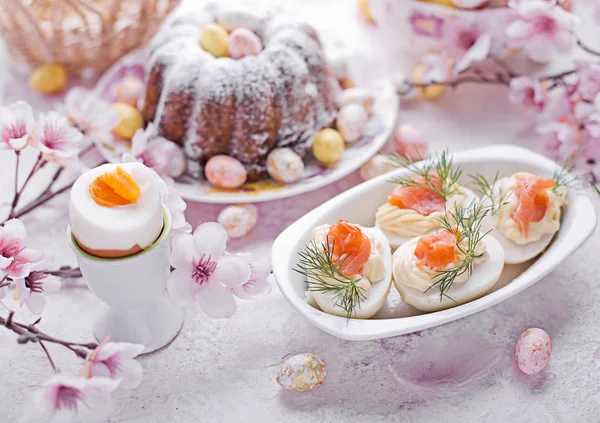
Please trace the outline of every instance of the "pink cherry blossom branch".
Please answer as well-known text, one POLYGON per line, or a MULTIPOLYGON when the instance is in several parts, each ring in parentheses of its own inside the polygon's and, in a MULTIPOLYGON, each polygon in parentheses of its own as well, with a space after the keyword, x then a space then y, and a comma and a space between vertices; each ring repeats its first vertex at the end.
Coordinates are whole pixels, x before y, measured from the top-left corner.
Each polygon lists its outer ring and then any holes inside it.
POLYGON ((577 39, 577 45, 583 50, 587 53, 596 56, 600 56, 600 51, 594 49, 586 45, 581 39, 577 39))
POLYGON ((82 276, 80 268, 73 268, 69 266, 61 266, 58 270, 52 271, 42 271, 47 275, 59 277, 67 279, 72 278, 81 278, 82 276))
POLYGON ((15 151, 16 156, 15 177, 15 193, 11 207, 11 210, 9 215, 9 219, 13 218, 19 199, 35 172, 40 169, 45 165, 45 161, 42 157, 42 153, 40 152, 34 165, 29 173, 20 189, 18 187, 18 176, 20 160, 20 151, 15 151))

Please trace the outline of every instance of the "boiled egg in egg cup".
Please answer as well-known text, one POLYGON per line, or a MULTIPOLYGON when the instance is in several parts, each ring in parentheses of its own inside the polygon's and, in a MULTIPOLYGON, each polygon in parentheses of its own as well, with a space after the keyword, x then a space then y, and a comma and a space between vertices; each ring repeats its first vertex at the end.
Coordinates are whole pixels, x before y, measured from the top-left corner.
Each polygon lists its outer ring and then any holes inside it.
POLYGON ((335 225, 323 224, 313 229, 311 242, 300 254, 300 258, 296 271, 306 276, 306 299, 309 304, 329 314, 348 318, 367 319, 376 314, 382 307, 390 291, 392 281, 391 258, 391 250, 386 238, 379 229, 359 226, 340 220, 335 225))
POLYGON ((487 183, 490 188, 488 193, 482 192, 492 208, 491 213, 483 219, 482 226, 484 230, 493 230, 492 234, 503 246, 506 264, 516 264, 526 262, 540 255, 548 246, 560 228, 562 207, 566 205, 567 191, 566 186, 557 186, 555 178, 546 178, 526 172, 518 172, 510 176, 496 180, 491 184, 487 183))
POLYGON ((477 195, 471 190, 459 184, 459 180, 462 174, 462 168, 458 165, 454 165, 452 159, 447 157, 445 151, 439 158, 429 158, 423 166, 417 167, 411 164, 403 165, 410 170, 408 174, 391 181, 399 184, 388 197, 385 203, 378 208, 375 218, 375 226, 382 230, 392 248, 396 248, 415 237, 429 233, 441 227, 440 220, 446 212, 458 206, 466 209, 468 205, 477 200, 477 195))
POLYGON ((502 246, 495 238, 481 231, 481 221, 489 210, 482 202, 471 204, 469 212, 460 206, 444 215, 442 227, 433 233, 416 237, 400 246, 393 255, 392 260, 393 281, 404 302, 422 311, 429 312, 447 309, 480 298, 489 292, 501 276, 504 265, 504 254, 502 246))
POLYGON ((105 164, 86 172, 79 177, 72 187, 69 214, 68 241, 77 258, 85 283, 106 306, 94 324, 93 331, 97 340, 101 341, 110 335, 112 341, 144 344, 144 354, 161 348, 172 340, 178 333, 183 323, 183 310, 171 304, 166 295, 166 286, 170 275, 169 246, 171 227, 171 215, 162 202, 161 186, 162 182, 155 172, 140 163, 105 164))

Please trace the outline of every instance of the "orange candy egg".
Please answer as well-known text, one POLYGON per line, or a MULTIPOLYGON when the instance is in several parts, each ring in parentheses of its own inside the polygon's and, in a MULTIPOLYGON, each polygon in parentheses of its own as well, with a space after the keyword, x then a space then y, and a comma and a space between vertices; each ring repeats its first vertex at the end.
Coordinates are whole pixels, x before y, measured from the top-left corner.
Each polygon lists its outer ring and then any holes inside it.
POLYGON ((247 178, 247 172, 243 164, 239 161, 232 157, 223 155, 217 155, 208 160, 204 170, 207 180, 216 187, 229 189, 236 188, 244 184, 247 178))
POLYGON ((141 194, 140 188, 131 176, 119 166, 114 171, 105 173, 96 178, 89 187, 88 191, 92 199, 100 206, 110 208, 118 206, 122 206, 135 203, 141 194))

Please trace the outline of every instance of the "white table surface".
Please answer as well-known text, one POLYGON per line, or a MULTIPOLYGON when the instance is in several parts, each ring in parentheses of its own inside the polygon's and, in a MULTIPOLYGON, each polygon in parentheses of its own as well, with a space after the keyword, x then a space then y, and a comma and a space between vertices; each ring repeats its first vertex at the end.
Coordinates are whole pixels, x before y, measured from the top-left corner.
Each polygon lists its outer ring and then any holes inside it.
MULTIPOLYGON (((315 329, 293 310, 274 285, 272 293, 253 302, 240 302, 237 314, 229 320, 209 320, 195 304, 186 310, 185 323, 179 336, 167 348, 141 358, 145 371, 144 381, 137 390, 115 392, 115 409, 109 422, 229 422, 254 421, 301 422, 357 421, 418 422, 596 422, 600 421, 600 291, 598 254, 600 243, 598 233, 556 271, 525 292, 493 308, 461 320, 416 334, 371 342, 342 341, 315 329), (502 348, 503 356, 491 375, 480 385, 467 387, 460 395, 431 399, 417 405, 404 398, 388 366, 396 365, 414 368, 430 366, 433 359, 440 366, 454 366, 483 345, 502 348), (274 379, 282 357, 299 352, 313 352, 326 361, 329 375, 324 385, 314 392, 297 394, 283 391, 274 379), (528 327, 542 327, 552 336, 554 346, 550 365, 540 377, 526 377, 517 371, 512 358, 513 345, 520 333, 528 327)), ((496 87, 465 86, 453 95, 448 95, 434 103, 403 105, 399 121, 415 123, 424 131, 433 149, 448 146, 453 151, 489 144, 516 143, 540 147, 541 141, 531 134, 531 124, 524 121, 521 111, 507 103, 505 89, 496 87)), ((27 404, 27 395, 53 373, 41 349, 35 345, 20 346, 11 332, 0 329, 0 422, 14 422, 27 404)), ((356 174, 314 193, 260 205, 260 222, 248 237, 229 243, 232 251, 246 250, 266 255, 273 240, 281 230, 310 209, 360 181, 356 174)), ((49 299, 40 328, 60 338, 91 340, 90 325, 100 305, 81 280, 65 282, 62 291, 49 299)), ((64 195, 25 217, 31 247, 54 253, 56 264, 76 264, 65 240, 68 195, 64 195)), ((314 17, 324 9, 352 22, 355 14, 346 2, 306 1, 305 12, 314 17)), ((4 103, 25 97, 42 110, 49 102, 34 95, 17 75, 6 89, 4 103)), ((0 151, 0 205, 10 200, 13 156, 0 151)), ((187 214, 190 223, 214 220, 222 206, 191 204, 187 214)), ((77 372, 82 362, 61 347, 50 347, 59 368, 77 372)), ((21 310, 19 319, 31 321, 31 315, 21 310)), ((0 63, 9 66, 6 55, 0 63)))

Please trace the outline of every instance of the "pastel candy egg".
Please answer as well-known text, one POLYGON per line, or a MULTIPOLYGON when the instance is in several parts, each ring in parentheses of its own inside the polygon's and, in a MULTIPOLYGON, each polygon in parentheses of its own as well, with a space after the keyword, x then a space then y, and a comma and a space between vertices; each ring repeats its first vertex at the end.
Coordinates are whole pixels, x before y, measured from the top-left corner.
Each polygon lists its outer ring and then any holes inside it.
POLYGON ((357 141, 364 135, 368 121, 368 114, 364 107, 360 104, 354 103, 350 103, 340 109, 336 122, 336 128, 340 133, 347 143, 352 143, 357 141))
POLYGON ((352 88, 356 86, 356 84, 353 79, 347 76, 340 78, 338 81, 340 85, 344 90, 352 88))
POLYGON ((361 167, 359 173, 363 182, 386 173, 396 168, 392 162, 384 155, 379 154, 375 156, 361 167))
POLYGON ((257 35, 251 31, 245 28, 235 29, 229 36, 228 45, 229 53, 232 58, 239 59, 249 55, 258 55, 262 50, 262 45, 261 41, 257 35))
POLYGON ((68 77, 66 69, 61 64, 48 64, 39 67, 34 70, 29 79, 30 86, 38 92, 42 94, 49 95, 55 94, 63 90, 67 83, 68 77))
POLYGON ((218 58, 221 57, 229 57, 228 42, 229 35, 223 27, 217 24, 208 24, 203 30, 201 36, 200 43, 203 49, 218 58))
POLYGON ((288 391, 301 392, 313 390, 323 384, 327 374, 325 362, 315 355, 307 353, 301 353, 293 356, 284 361, 280 367, 276 379, 280 386, 288 391))
POLYGON ((218 223, 225 228, 230 238, 239 238, 244 236, 252 230, 258 221, 258 211, 255 205, 249 204, 239 204, 226 207, 219 214, 217 220, 218 223))
POLYGON ((313 154, 318 161, 328 166, 335 165, 341 158, 346 145, 341 134, 337 131, 329 127, 318 132, 313 139, 312 150, 313 154))
POLYGON ((427 156, 428 148, 424 135, 414 126, 410 124, 402 124, 397 126, 393 134, 394 146, 397 153, 413 161, 418 161, 423 159, 427 156))
POLYGON ((304 169, 304 163, 301 157, 291 149, 287 148, 276 148, 268 154, 266 166, 269 174, 275 180, 286 183, 290 183, 299 180, 304 169))
POLYGON ((256 32, 260 27, 260 21, 255 15, 241 10, 226 10, 217 14, 216 22, 226 30, 231 32, 232 31, 239 28, 245 28, 256 32))
POLYGON ((214 186, 221 188, 236 188, 244 184, 247 178, 247 172, 243 164, 239 161, 232 157, 223 155, 217 155, 209 159, 205 166, 204 172, 207 179, 214 186))
POLYGON ((531 328, 524 331, 519 337, 515 346, 515 358, 518 368, 524 373, 530 375, 536 374, 542 371, 547 365, 551 355, 552 347, 552 342, 550 337, 544 330, 537 328, 531 328))
POLYGON ((131 140, 137 130, 143 128, 144 124, 143 118, 140 112, 134 107, 129 104, 120 102, 112 104, 111 108, 117 112, 121 120, 117 126, 112 131, 116 136, 125 140, 131 140))
POLYGON ((120 102, 126 103, 132 106, 136 106, 139 98, 144 91, 145 87, 143 81, 137 77, 129 75, 125 77, 112 87, 111 94, 120 102))
POLYGON ((373 107, 375 100, 374 94, 370 91, 365 89, 355 87, 339 92, 336 98, 336 105, 340 108, 348 104, 359 104, 363 106, 368 113, 370 113, 373 107))

